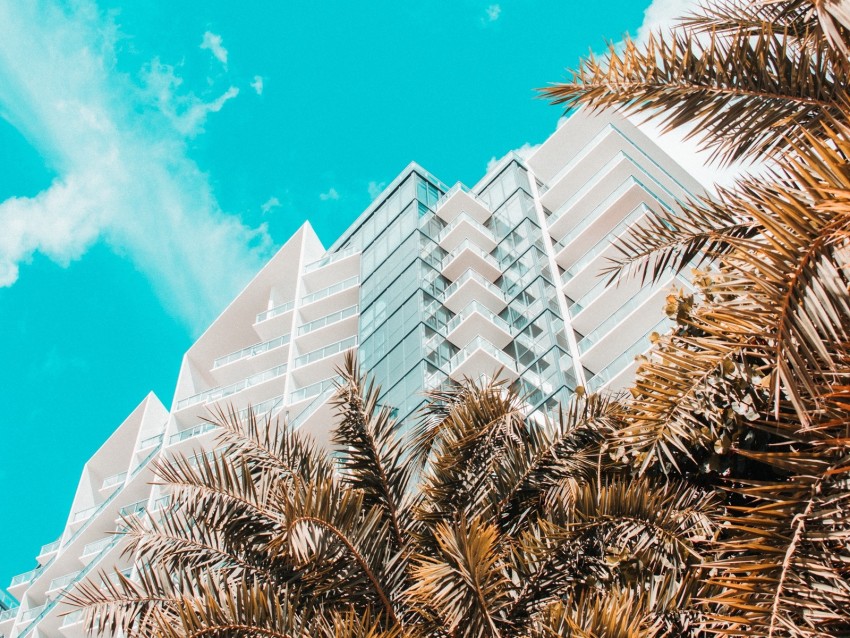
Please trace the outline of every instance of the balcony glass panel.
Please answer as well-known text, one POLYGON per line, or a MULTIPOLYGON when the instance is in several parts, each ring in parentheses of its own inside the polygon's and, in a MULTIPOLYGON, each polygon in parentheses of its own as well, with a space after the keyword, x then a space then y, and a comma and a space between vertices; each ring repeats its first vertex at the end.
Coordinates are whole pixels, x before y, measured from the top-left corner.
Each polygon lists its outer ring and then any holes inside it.
POLYGON ((300 336, 334 323, 341 321, 357 314, 359 306, 355 305, 330 314, 305 324, 298 328, 297 333, 300 336))
POLYGON ((39 615, 45 609, 46 605, 45 604, 34 607, 28 609, 23 611, 21 615, 20 620, 25 621, 31 620, 39 615))
POLYGON ((16 617, 18 611, 18 607, 14 607, 6 610, 0 611, 0 623, 10 619, 16 617))
POLYGON ((218 426, 212 423, 208 423, 204 422, 182 431, 176 433, 170 436, 169 440, 169 444, 174 444, 178 442, 193 438, 217 428, 218 426))
POLYGON ((49 591, 62 588, 73 582, 79 577, 80 571, 78 571, 53 579, 49 584, 47 590, 49 591))
POLYGON ((104 480, 102 484, 101 489, 106 489, 120 484, 125 481, 127 476, 127 472, 121 472, 108 477, 104 480))
POLYGON ((252 357, 287 344, 290 342, 290 335, 287 334, 265 342, 256 344, 215 359, 213 369, 220 367, 238 360, 252 357))
POLYGON ((329 254, 322 258, 308 264, 304 268, 304 273, 308 273, 340 260, 360 252, 359 248, 355 246, 351 246, 342 250, 329 254))
POLYGON ((468 269, 467 271, 451 284, 445 288, 442 294, 442 299, 445 300, 452 296, 461 286, 470 281, 475 281, 500 298, 507 302, 504 292, 497 286, 472 269, 468 269))
POLYGON ((355 286, 359 284, 359 276, 354 276, 332 285, 302 297, 302 304, 306 305, 355 286))
POLYGON ((143 450, 151 448, 157 446, 163 441, 164 433, 160 433, 141 440, 139 444, 139 450, 143 450))
POLYGON ((106 537, 88 544, 83 547, 81 556, 88 556, 99 553, 104 549, 112 544, 116 540, 116 536, 108 536, 106 537))
MULTIPOLYGON (((445 329, 449 333, 455 329, 466 319, 475 313, 479 313, 493 323, 509 333, 513 332, 511 327, 506 321, 478 302, 473 300, 466 306, 454 317, 449 321, 445 329)), ((432 341, 436 337, 444 338, 439 334, 431 337, 432 341)))
POLYGON ((178 401, 177 408, 179 410, 202 403, 213 402, 237 393, 245 389, 284 375, 287 369, 286 363, 253 375, 235 383, 227 386, 213 388, 178 401))
POLYGON ((478 349, 482 349, 491 355, 507 368, 514 370, 516 369, 516 365, 513 359, 507 354, 496 347, 481 336, 475 338, 471 341, 455 355, 452 358, 449 363, 449 369, 454 370, 460 365, 474 352, 478 349))
POLYGON ((266 320, 285 313, 293 309, 295 305, 295 301, 293 300, 280 305, 257 314, 256 319, 256 324, 266 320))
POLYGON ((588 388, 593 392, 597 391, 606 383, 612 379, 634 361, 635 357, 649 350, 650 346, 649 337, 654 332, 662 332, 672 324, 670 319, 664 318, 638 339, 618 357, 602 370, 587 381, 588 388))
POLYGON ((491 264, 494 268, 499 269, 499 264, 493 256, 468 239, 464 239, 454 250, 442 259, 441 268, 445 268, 449 263, 465 250, 469 250, 491 264))
POLYGON ((357 337, 356 335, 300 356, 295 359, 295 366, 299 367, 330 356, 354 347, 357 343, 357 337))
POLYGON ((40 571, 40 567, 18 575, 17 575, 12 578, 10 583, 10 587, 30 582, 35 579, 40 571))
POLYGON ((57 551, 60 547, 61 543, 61 539, 58 539, 50 543, 43 545, 40 549, 39 555, 45 555, 57 551))
POLYGON ((336 377, 332 377, 304 387, 290 393, 289 403, 296 403, 322 393, 327 389, 335 387, 336 377))
POLYGON ((84 614, 83 610, 78 610, 73 612, 72 612, 65 616, 63 618, 61 626, 64 627, 70 626, 82 622, 84 618, 84 614))
POLYGON ((612 314, 595 329, 586 335, 578 343, 579 351, 583 354, 602 338, 614 329, 629 315, 644 303, 651 295, 657 291, 652 288, 646 287, 641 289, 612 314))
POLYGON ((119 512, 122 516, 128 517, 130 516, 139 515, 145 512, 147 502, 147 498, 128 505, 120 509, 119 512))
POLYGON ((467 222, 472 225, 485 235, 492 239, 495 244, 495 239, 493 236, 492 231, 466 213, 467 212, 460 212, 454 220, 443 228, 436 242, 441 244, 448 235, 463 222, 467 222))

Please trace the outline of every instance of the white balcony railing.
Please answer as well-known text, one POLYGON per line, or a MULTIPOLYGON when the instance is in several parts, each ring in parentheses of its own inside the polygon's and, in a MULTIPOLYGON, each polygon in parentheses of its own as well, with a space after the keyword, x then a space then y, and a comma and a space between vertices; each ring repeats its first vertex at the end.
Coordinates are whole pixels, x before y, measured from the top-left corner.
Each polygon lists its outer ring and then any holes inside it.
POLYGON ((95 505, 78 511, 74 513, 71 519, 71 523, 76 523, 88 520, 98 511, 100 505, 95 505))
POLYGON ((37 568, 18 575, 17 575, 12 578, 9 586, 12 587, 22 584, 31 582, 40 573, 40 568, 37 568))
POLYGON ((106 537, 88 544, 84 546, 81 555, 83 557, 97 554, 114 542, 116 536, 108 536, 106 537))
POLYGON ((290 342, 290 335, 287 334, 265 342, 256 344, 239 350, 215 359, 213 365, 213 369, 217 368, 242 359, 253 357, 271 350, 284 346, 290 342))
POLYGON ((19 610, 18 606, 12 608, 0 611, 0 623, 1 623, 15 617, 19 610))
POLYGON ((50 591, 63 588, 73 582, 78 578, 80 571, 78 571, 59 577, 55 578, 51 580, 46 591, 50 591))
POLYGON ((449 364, 449 369, 453 371, 455 370, 478 349, 482 349, 507 368, 515 370, 516 366, 515 361, 505 352, 497 348, 491 343, 482 337, 478 336, 472 340, 450 359, 449 364))
POLYGON ((225 386, 216 387, 178 401, 177 406, 177 410, 181 410, 188 407, 202 403, 207 403, 217 401, 237 393, 245 389, 284 375, 288 369, 285 363, 280 365, 250 376, 235 383, 225 386))
POLYGON ((475 313, 479 313, 491 322, 508 333, 512 333, 512 328, 505 320, 480 303, 473 300, 466 305, 460 312, 447 323, 446 330, 448 334, 454 330, 465 320, 475 313))
POLYGON ((445 300, 452 296, 461 286, 470 281, 476 282, 507 303, 505 293, 497 286, 472 269, 468 269, 456 280, 453 283, 446 287, 442 294, 442 299, 445 300))
POLYGON ((169 446, 179 442, 202 435, 217 428, 218 426, 212 423, 204 422, 181 431, 174 434, 169 437, 169 446))
POLYGON ((21 613, 20 620, 25 621, 31 620, 36 617, 40 615, 47 605, 43 604, 35 607, 31 607, 25 610, 21 613))
POLYGON ((340 341, 310 352, 300 356, 295 359, 295 364, 296 368, 323 359, 352 348, 357 345, 357 336, 355 335, 340 341))
POLYGON ((257 314, 255 323, 260 323, 262 322, 290 311, 294 308, 296 301, 292 300, 257 314))
POLYGON ((639 338, 619 356, 587 381, 588 388, 592 392, 598 391, 604 385, 610 381, 633 362, 637 356, 646 352, 650 347, 649 337, 654 332, 661 332, 671 325, 672 321, 666 317, 659 322, 639 338))
POLYGON ((465 239, 447 255, 443 259, 441 265, 444 268, 461 253, 466 250, 469 250, 498 270, 500 267, 498 262, 494 256, 481 248, 469 239, 465 239))
POLYGON ((110 476, 105 479, 104 480, 101 486, 101 489, 107 489, 124 483, 127 477, 127 472, 125 471, 110 476))
POLYGON ((327 255, 318 260, 305 265, 304 270, 305 274, 321 268, 325 266, 360 252, 359 248, 355 246, 351 246, 344 249, 327 255))
POLYGON ((301 301, 303 305, 309 304, 350 288, 359 284, 359 274, 358 276, 354 276, 342 281, 304 296, 301 301))
POLYGON ((290 394, 289 403, 293 404, 321 394, 328 389, 335 387, 337 377, 334 376, 293 391, 290 394))
POLYGON ((461 212, 448 224, 441 231, 437 240, 437 244, 442 244, 445 238, 451 234, 461 223, 466 222, 470 224, 480 232, 491 240, 495 244, 496 242, 491 230, 465 212, 461 212))
POLYGON ((50 543, 46 544, 41 547, 39 552, 39 556, 46 555, 58 551, 61 545, 61 538, 50 543))
POLYGON ((358 314, 358 306, 354 305, 339 311, 330 314, 302 325, 298 328, 297 333, 300 336, 338 322, 358 314))
POLYGON ((163 440, 164 433, 158 433, 141 440, 139 444, 138 450, 146 450, 157 446, 161 444, 163 440))

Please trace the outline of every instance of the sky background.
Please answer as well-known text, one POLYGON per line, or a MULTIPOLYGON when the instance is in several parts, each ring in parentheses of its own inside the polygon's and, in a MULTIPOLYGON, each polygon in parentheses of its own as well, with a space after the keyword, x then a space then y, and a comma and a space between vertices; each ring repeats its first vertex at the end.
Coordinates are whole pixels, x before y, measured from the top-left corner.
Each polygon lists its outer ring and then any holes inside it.
POLYGON ((535 97, 535 88, 561 79, 581 55, 677 15, 686 0, 614 0, 604 3, 536 0, 388 2, 302 1, 205 2, 0 0, 0 479, 0 588, 15 574, 34 568, 38 548, 61 534, 82 466, 151 389, 169 407, 183 351, 282 243, 307 219, 328 247, 391 179, 413 159, 445 182, 475 184, 493 158, 548 137, 562 112, 535 97))

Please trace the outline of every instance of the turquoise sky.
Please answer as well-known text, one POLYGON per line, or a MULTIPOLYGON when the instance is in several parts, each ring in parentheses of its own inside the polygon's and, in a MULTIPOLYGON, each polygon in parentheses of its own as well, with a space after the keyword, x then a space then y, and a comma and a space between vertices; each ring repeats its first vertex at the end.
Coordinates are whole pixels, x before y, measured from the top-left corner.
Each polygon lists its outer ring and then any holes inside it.
POLYGON ((640 27, 650 0, 587 2, 528 0, 426 2, 224 1, 187 2, 79 0, 62 5, 44 1, 0 0, 0 397, 0 483, 3 487, 0 527, 0 588, 15 574, 32 568, 38 548, 61 533, 83 463, 151 389, 169 407, 182 353, 265 260, 308 218, 328 246, 371 200, 371 196, 413 159, 447 183, 478 181, 490 159, 545 138, 555 127, 560 111, 535 98, 534 88, 560 79, 579 56, 640 27))

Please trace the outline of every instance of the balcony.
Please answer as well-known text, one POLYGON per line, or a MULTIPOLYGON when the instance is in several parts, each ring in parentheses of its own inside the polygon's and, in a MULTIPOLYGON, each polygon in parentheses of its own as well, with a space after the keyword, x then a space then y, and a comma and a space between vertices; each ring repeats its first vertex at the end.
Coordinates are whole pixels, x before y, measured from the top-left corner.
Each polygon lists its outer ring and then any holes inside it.
POLYGON ((115 474, 108 477, 104 480, 100 488, 101 491, 106 490, 112 489, 124 483, 127 477, 127 472, 121 472, 116 474, 115 474))
POLYGON ((450 223, 460 214, 465 213, 480 223, 485 222, 491 214, 488 208, 466 187, 458 182, 438 200, 435 206, 435 214, 445 221, 450 223))
POLYGON ((627 381, 626 373, 632 371, 637 367, 636 358, 650 349, 651 345, 649 338, 652 333, 661 333, 672 325, 672 320, 665 318, 647 331, 614 360, 592 377, 587 380, 587 384, 589 392, 596 392, 607 385, 612 391, 624 387, 627 381))
POLYGON ((95 505, 78 511, 73 514, 70 520, 71 525, 79 524, 84 522, 92 518, 99 509, 100 505, 95 505))
POLYGON ((478 302, 472 301, 459 313, 449 321, 446 328, 447 334, 446 338, 458 347, 463 347, 479 335, 497 347, 502 348, 511 342, 512 332, 510 325, 506 321, 478 302))
POLYGON ((669 293, 663 288, 644 288, 624 304, 607 319, 578 343, 582 364, 592 370, 598 370, 606 366, 617 354, 622 352, 640 335, 659 320, 665 298, 669 293))
POLYGON ((488 281, 495 282, 501 275, 501 269, 495 257, 466 238, 448 255, 443 259, 441 274, 449 280, 454 280, 467 270, 472 269, 483 275, 488 281))
POLYGON ((78 610, 68 614, 64 616, 61 623, 60 628, 68 627, 82 623, 84 619, 84 610, 78 610))
POLYGON ((113 543, 115 542, 117 536, 108 536, 106 537, 88 544, 84 546, 80 556, 80 558, 91 557, 98 554, 113 543))
POLYGON ((47 606, 47 604, 43 604, 38 606, 32 607, 23 611, 20 617, 20 621, 29 621, 35 618, 41 614, 47 606))
POLYGON ((359 284, 359 275, 358 275, 334 284, 306 295, 301 298, 302 305, 306 305, 317 302, 330 296, 351 288, 359 284))
POLYGON ((187 429, 181 431, 174 434, 169 437, 169 446, 201 435, 218 428, 218 426, 212 423, 203 422, 187 429))
POLYGON ((119 519, 122 517, 126 518, 134 516, 140 516, 145 513, 148 499, 144 499, 122 507, 119 511, 119 519))
POLYGON ((356 331, 356 318, 359 312, 358 305, 352 305, 341 310, 330 313, 300 326, 297 330, 296 341, 300 349, 307 348, 316 348, 327 342, 331 336, 337 336, 356 331), (330 326, 336 326, 333 330, 323 330, 330 326), (345 323, 349 319, 353 320, 345 323))
POLYGON ((198 404, 215 402, 249 388, 282 376, 286 373, 287 369, 286 363, 250 376, 242 380, 227 386, 219 387, 210 389, 178 401, 176 410, 179 411, 198 404))
POLYGON ((462 381, 465 377, 477 378, 483 375, 491 375, 501 368, 500 378, 507 378, 512 381, 516 380, 519 376, 514 359, 485 339, 479 336, 468 343, 449 361, 450 376, 456 381, 462 381))
POLYGON ((462 212, 448 225, 443 229, 438 238, 438 244, 449 253, 453 252, 464 240, 469 240, 487 253, 491 252, 495 247, 497 243, 491 231, 466 213, 462 212))
POLYGON ((26 572, 13 577, 10 582, 9 589, 20 585, 29 583, 37 577, 41 570, 41 568, 36 568, 26 572))
POLYGON ((334 376, 293 391, 290 393, 289 402, 290 406, 296 404, 321 394, 327 390, 336 387, 337 376, 334 376))
POLYGON ((282 304, 257 314, 255 324, 258 324, 289 312, 293 310, 295 306, 295 301, 291 300, 282 304))
POLYGON ((12 608, 0 611, 0 624, 16 617, 19 610, 19 607, 12 607, 12 608))
POLYGON ((342 250, 329 254, 304 266, 304 273, 306 274, 325 267, 331 264, 342 260, 346 258, 360 253, 360 249, 355 246, 351 246, 342 250))
POLYGON ((277 348, 287 345, 290 341, 290 335, 287 334, 265 342, 256 344, 215 359, 213 365, 213 370, 228 364, 244 359, 251 358, 277 348))
POLYGON ((507 306, 507 300, 503 291, 474 270, 469 269, 460 277, 443 291, 442 296, 443 305, 453 312, 458 313, 472 300, 477 301, 494 313, 498 313, 507 306))
POLYGON ((357 345, 357 336, 355 335, 329 345, 307 353, 298 357, 294 361, 294 367, 296 370, 314 362, 331 357, 336 354, 349 350, 357 345))
POLYGON ((60 549, 61 545, 61 538, 50 543, 43 545, 40 549, 38 555, 39 563, 43 564, 45 562, 41 559, 52 554, 55 554, 60 549))
POLYGON ((78 569, 78 571, 56 578, 50 581, 46 591, 52 591, 61 589, 74 582, 79 576, 81 572, 78 569))
POLYGON ((163 441, 164 433, 159 433, 145 438, 140 441, 137 451, 151 449, 160 445, 163 441))

